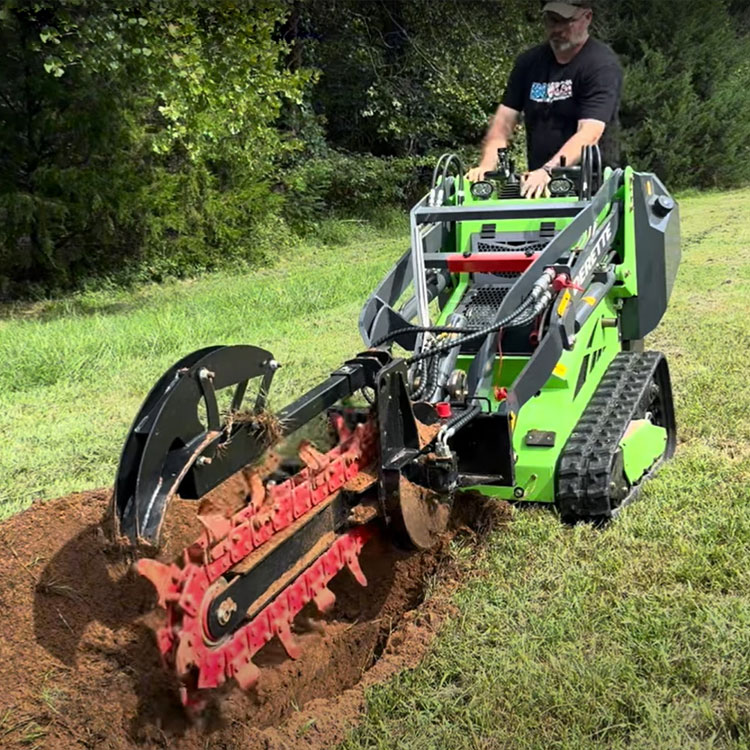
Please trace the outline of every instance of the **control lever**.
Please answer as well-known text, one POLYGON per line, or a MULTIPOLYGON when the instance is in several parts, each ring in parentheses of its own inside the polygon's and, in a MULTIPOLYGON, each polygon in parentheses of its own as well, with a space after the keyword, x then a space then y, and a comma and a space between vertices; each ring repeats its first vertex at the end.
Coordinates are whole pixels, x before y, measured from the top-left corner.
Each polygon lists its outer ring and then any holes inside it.
POLYGON ((499 179, 510 184, 515 184, 520 181, 515 171, 515 162, 511 159, 507 148, 500 148, 498 151, 498 168, 493 171, 485 172, 484 179, 499 179))

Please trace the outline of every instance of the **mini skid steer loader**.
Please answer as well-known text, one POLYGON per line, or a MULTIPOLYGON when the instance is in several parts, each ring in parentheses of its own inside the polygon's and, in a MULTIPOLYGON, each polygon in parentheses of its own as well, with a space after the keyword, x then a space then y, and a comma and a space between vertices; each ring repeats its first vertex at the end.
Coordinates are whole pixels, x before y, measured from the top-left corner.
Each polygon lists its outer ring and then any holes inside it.
POLYGON ((323 613, 335 603, 328 584, 344 567, 366 586, 358 555, 374 534, 386 534, 401 546, 430 549, 446 529, 452 508, 467 490, 519 503, 545 503, 557 508, 563 522, 607 522, 632 500, 647 479, 675 450, 675 423, 668 365, 661 353, 644 351, 643 340, 665 313, 680 257, 679 208, 657 177, 628 169, 603 169, 597 147, 584 149, 580 165, 555 169, 548 198, 522 201, 512 161, 501 150, 498 170, 469 186, 458 157, 445 154, 434 170, 431 190, 410 212, 411 245, 363 306, 358 324, 366 349, 274 416, 265 407, 277 363, 271 352, 252 346, 214 346, 195 351, 174 364, 155 385, 135 419, 122 452, 113 501, 117 532, 140 546, 157 547, 171 498, 198 499, 242 469, 252 487, 245 504, 234 512, 203 515, 201 536, 172 564, 141 556, 136 568, 153 583, 167 617, 156 638, 166 665, 177 673, 184 705, 198 707, 207 691, 231 679, 248 689, 260 676, 252 657, 275 637, 293 659, 300 653, 291 623, 310 601, 323 613), (327 451, 303 441, 296 464, 289 460, 273 473, 257 469, 274 443, 322 415, 327 415, 334 437, 327 451), (227 409, 220 409, 220 393, 232 395, 227 409), (362 407, 349 405, 362 392, 362 407))

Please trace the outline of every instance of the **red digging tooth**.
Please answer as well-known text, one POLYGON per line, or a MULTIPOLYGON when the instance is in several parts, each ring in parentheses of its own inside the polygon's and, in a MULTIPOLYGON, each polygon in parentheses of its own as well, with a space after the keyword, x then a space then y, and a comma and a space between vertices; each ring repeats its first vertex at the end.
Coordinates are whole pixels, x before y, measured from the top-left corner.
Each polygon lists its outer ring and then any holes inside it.
POLYGON ((277 625, 276 633, 284 648, 289 657, 296 660, 301 654, 301 648, 299 644, 292 634, 288 622, 284 622, 277 625))
POLYGON ((269 618, 274 634, 278 637, 290 658, 295 659, 300 655, 301 649, 291 632, 290 625, 294 618, 296 612, 290 610, 288 605, 287 592, 284 591, 268 606, 269 618))
POLYGON ((226 666, 226 676, 235 679, 242 689, 248 689, 254 686, 258 679, 260 671, 251 659, 252 654, 248 641, 248 632, 244 628, 238 631, 235 635, 225 646, 226 666))
POLYGON ((166 658, 171 651, 174 644, 174 636, 171 628, 165 626, 158 629, 157 634, 157 641, 162 658, 166 663, 166 658))
POLYGON ((332 609, 335 604, 336 598, 334 593, 329 588, 325 587, 316 594, 313 599, 316 606, 321 613, 324 614, 332 609))
POLYGON ((261 508, 265 500, 266 490, 261 478, 257 471, 253 471, 250 475, 249 479, 250 491, 250 505, 257 510, 261 508))
POLYGON ((339 414, 333 414, 331 418, 332 423, 337 432, 340 442, 343 442, 351 438, 352 433, 347 426, 343 415, 339 414))
POLYGON ((357 554, 353 552, 348 554, 345 559, 346 560, 346 564, 356 580, 361 586, 366 587, 368 584, 367 580, 360 566, 357 554))
MULTIPOLYGON (((299 455, 304 464, 317 473, 328 464, 329 460, 328 455, 322 453, 318 451, 307 441, 302 441, 298 450, 299 455)), ((330 452, 333 453, 335 449, 330 452)))
POLYGON ((159 606, 166 608, 167 602, 175 600, 179 596, 178 581, 182 572, 176 565, 166 565, 153 559, 143 558, 136 563, 136 569, 139 574, 149 580, 155 588, 157 593, 159 606))
POLYGON ((231 529, 231 520, 220 514, 211 514, 209 515, 198 515, 198 519, 203 526, 208 537, 209 544, 213 544, 225 538, 231 529))
POLYGON ((225 670, 226 656, 223 651, 218 651, 206 650, 200 660, 200 669, 198 683, 198 689, 209 689, 218 687, 225 682, 225 670))

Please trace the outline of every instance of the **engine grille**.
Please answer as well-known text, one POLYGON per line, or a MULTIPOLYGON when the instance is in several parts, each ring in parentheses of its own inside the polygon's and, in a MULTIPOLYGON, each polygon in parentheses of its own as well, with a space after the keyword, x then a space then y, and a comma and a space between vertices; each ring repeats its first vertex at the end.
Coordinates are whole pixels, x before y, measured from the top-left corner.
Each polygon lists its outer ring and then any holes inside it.
POLYGON ((516 252, 521 251, 530 254, 543 251, 547 245, 547 242, 511 242, 495 239, 482 238, 478 233, 472 237, 472 252, 516 252))
POLYGON ((508 292, 509 287, 504 285, 484 285, 471 288, 456 309, 456 313, 461 313, 467 318, 467 325, 474 327, 481 327, 489 325, 493 322, 498 309, 508 292))
POLYGON ((506 183, 501 187, 499 195, 500 199, 520 199, 521 195, 520 186, 520 181, 515 183, 506 183))

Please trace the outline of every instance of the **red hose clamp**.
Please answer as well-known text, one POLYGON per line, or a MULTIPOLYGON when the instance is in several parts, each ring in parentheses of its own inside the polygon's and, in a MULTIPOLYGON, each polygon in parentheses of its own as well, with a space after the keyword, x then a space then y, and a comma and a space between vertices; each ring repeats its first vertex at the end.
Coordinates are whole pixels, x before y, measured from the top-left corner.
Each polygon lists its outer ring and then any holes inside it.
POLYGON ((573 289, 577 291, 584 291, 582 287, 574 283, 567 274, 558 274, 553 281, 553 288, 555 292, 559 292, 565 289, 573 289))

